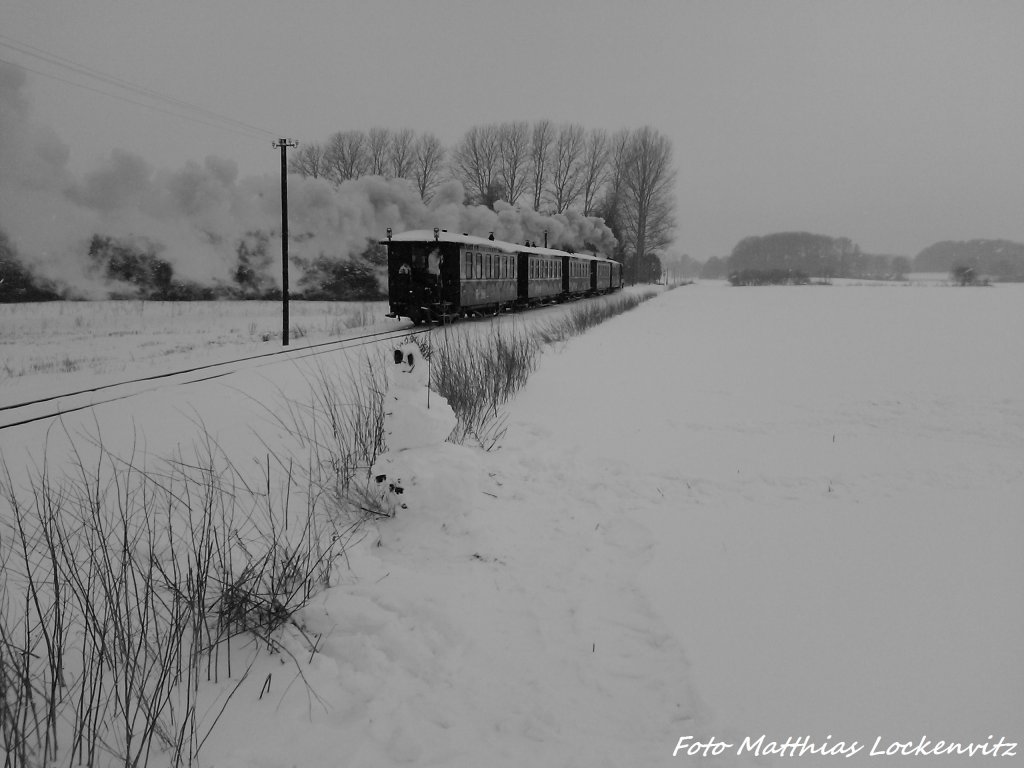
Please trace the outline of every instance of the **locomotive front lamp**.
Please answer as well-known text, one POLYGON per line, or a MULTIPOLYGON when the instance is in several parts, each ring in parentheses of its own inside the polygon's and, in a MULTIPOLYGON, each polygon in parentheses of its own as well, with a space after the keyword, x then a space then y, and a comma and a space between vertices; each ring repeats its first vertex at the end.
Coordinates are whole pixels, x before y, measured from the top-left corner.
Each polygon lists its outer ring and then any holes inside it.
POLYGON ((386 235, 388 240, 391 241, 392 237, 392 229, 391 227, 387 227, 386 231, 386 235))
POLYGON ((439 238, 439 228, 434 226, 433 231, 435 240, 436 242, 439 238))

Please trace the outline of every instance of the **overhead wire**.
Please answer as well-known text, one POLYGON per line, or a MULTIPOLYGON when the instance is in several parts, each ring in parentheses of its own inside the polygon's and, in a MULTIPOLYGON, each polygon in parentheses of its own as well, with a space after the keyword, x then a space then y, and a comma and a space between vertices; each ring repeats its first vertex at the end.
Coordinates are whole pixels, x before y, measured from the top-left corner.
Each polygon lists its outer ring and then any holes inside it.
POLYGON ((182 119, 220 129, 229 131, 252 138, 264 138, 263 134, 258 136, 250 131, 243 131, 220 124, 182 115, 161 107, 114 94, 80 83, 75 82, 51 73, 44 72, 0 56, 0 62, 14 65, 34 74, 49 78, 127 103, 139 106, 177 118, 182 119))
POLYGON ((30 67, 18 62, 3 58, 0 61, 20 67, 35 74, 45 77, 128 103, 150 109, 182 119, 256 138, 276 138, 279 133, 229 116, 210 109, 161 92, 80 63, 29 44, 19 42, 0 32, 0 46, 70 72, 77 76, 93 80, 155 102, 151 104, 30 67))

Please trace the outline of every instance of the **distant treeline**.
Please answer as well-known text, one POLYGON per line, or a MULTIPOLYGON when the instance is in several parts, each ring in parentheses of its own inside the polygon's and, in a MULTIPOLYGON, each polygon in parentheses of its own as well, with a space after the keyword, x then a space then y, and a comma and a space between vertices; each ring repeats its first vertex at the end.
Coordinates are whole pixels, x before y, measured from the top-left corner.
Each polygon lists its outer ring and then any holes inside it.
POLYGON ((902 280, 911 272, 940 272, 953 274, 957 268, 970 267, 975 274, 997 281, 1024 281, 1024 244, 1000 240, 976 240, 964 242, 940 242, 928 247, 914 257, 864 253, 851 239, 800 232, 786 232, 746 238, 739 242, 727 258, 712 257, 701 268, 700 277, 706 279, 727 278, 736 285, 773 284, 796 284, 842 278, 881 280, 902 280))
POLYGON ((919 253, 914 259, 914 272, 952 272, 959 267, 970 268, 978 275, 990 278, 994 281, 1008 281, 1019 282, 1024 281, 1024 244, 1005 240, 978 239, 969 241, 942 241, 930 246, 919 253))
MULTIPOLYGON (((231 299, 279 299, 281 292, 274 270, 279 269, 279 258, 268 252, 270 237, 266 232, 249 232, 236 246, 237 264, 229 280, 215 285, 201 284, 176 277, 172 264, 161 256, 163 246, 142 238, 122 239, 98 235, 92 238, 88 252, 88 270, 90 275, 108 286, 110 299, 138 299, 172 301, 231 299)), ((379 300, 385 297, 377 275, 387 261, 382 247, 370 240, 360 262, 336 259, 324 254, 312 260, 292 257, 288 260, 300 276, 290 291, 290 298, 312 300, 379 300)), ((0 230, 0 303, 82 298, 31 272, 20 260, 7 236, 0 230)))

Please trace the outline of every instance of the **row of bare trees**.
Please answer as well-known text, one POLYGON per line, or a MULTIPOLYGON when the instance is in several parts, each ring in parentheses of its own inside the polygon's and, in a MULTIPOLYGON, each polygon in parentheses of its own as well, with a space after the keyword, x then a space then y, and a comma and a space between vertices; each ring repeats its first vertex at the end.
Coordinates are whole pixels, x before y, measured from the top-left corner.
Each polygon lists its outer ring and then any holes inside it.
POLYGON ((670 140, 650 126, 611 133, 602 129, 589 129, 575 123, 556 124, 547 119, 532 123, 519 121, 473 126, 448 150, 434 134, 374 127, 368 131, 352 130, 335 133, 324 143, 306 143, 291 155, 291 171, 309 177, 322 177, 336 184, 368 174, 411 180, 425 201, 443 180, 456 179, 462 183, 469 204, 492 206, 502 200, 550 215, 574 210, 588 216, 601 216, 614 232, 620 244, 616 256, 626 262, 628 278, 637 279, 643 266, 671 243, 675 226, 674 209, 675 171, 670 140))
POLYGON ((526 122, 511 122, 472 127, 453 148, 450 166, 451 175, 462 182, 473 202, 488 205, 502 199, 514 205, 524 203, 534 210, 560 214, 573 207, 586 215, 595 215, 600 201, 598 195, 607 180, 609 162, 615 141, 623 139, 625 134, 612 136, 600 128, 587 131, 578 124, 554 125, 551 121, 543 120, 530 125, 526 122))
POLYGON ((367 132, 359 130, 340 131, 330 136, 325 143, 303 143, 290 156, 290 171, 306 177, 323 178, 337 184, 348 180, 370 175, 409 179, 414 182, 422 198, 429 199, 434 190, 444 179, 446 149, 434 134, 426 133, 418 136, 411 130, 391 131, 385 128, 373 128, 367 132))

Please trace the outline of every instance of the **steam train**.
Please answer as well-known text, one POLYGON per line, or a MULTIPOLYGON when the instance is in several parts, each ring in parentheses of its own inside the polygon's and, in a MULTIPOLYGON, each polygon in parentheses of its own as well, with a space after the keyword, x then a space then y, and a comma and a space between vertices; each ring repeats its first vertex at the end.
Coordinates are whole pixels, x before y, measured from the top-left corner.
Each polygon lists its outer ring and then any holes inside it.
POLYGON ((408 317, 416 325, 426 322, 451 322, 460 317, 497 313, 613 292, 622 288, 622 263, 599 256, 494 240, 435 228, 432 232, 428 230, 415 230, 393 235, 389 228, 387 240, 379 242, 387 247, 390 312, 386 315, 393 318, 408 317))

